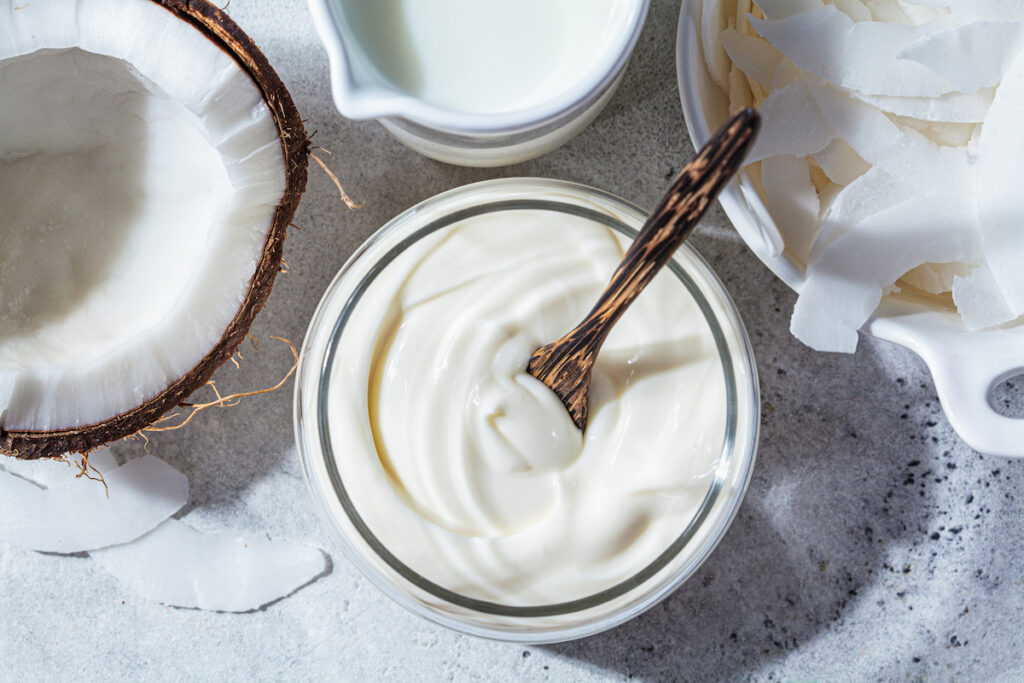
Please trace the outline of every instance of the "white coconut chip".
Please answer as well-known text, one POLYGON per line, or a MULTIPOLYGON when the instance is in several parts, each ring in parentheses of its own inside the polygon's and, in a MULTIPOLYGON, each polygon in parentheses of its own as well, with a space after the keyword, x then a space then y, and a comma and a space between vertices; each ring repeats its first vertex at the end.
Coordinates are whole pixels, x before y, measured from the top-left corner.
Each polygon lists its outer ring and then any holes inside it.
POLYGON ((925 2, 917 2, 910 0, 897 0, 897 4, 904 14, 909 18, 913 25, 920 25, 938 18, 946 14, 941 8, 948 6, 949 0, 938 0, 939 4, 935 4, 934 0, 929 0, 925 2))
POLYGON ((820 151, 835 138, 835 133, 822 115, 805 82, 801 80, 773 92, 762 104, 759 111, 762 119, 761 130, 753 147, 747 157, 747 163, 753 163, 772 156, 781 155, 806 156, 820 151))
POLYGON ((90 553, 97 563, 142 597, 170 606, 227 612, 243 612, 257 609, 286 596, 314 580, 326 570, 326 556, 320 549, 288 542, 272 541, 265 535, 251 535, 236 537, 232 535, 203 533, 182 522, 173 519, 165 522, 145 536, 131 543, 90 553))
POLYGON ((959 263, 949 263, 943 264, 925 263, 904 274, 900 279, 901 283, 912 286, 927 293, 936 295, 951 292, 956 278, 969 276, 976 267, 971 265, 959 263))
POLYGON ((740 109, 754 106, 750 84, 745 75, 733 64, 730 69, 728 81, 728 95, 731 108, 740 109))
POLYGON ((994 87, 1000 82, 1024 43, 1024 24, 1017 22, 975 22, 922 37, 898 53, 899 58, 913 61, 924 65, 955 86, 956 90, 968 94, 977 92, 981 88, 994 87))
POLYGON ((800 292, 791 323, 791 332, 804 343, 817 350, 853 353, 857 344, 857 330, 866 322, 881 300, 884 292, 903 274, 922 263, 975 262, 980 258, 974 203, 957 197, 925 197, 911 200, 874 215, 854 226, 825 249, 819 261, 808 270, 808 277, 800 292))
MULTIPOLYGON (((22 460, 6 457, 0 457, 0 471, 5 471, 35 483, 44 488, 50 488, 74 482, 80 471, 80 467, 72 464, 72 460, 77 460, 77 455, 64 461, 57 461, 48 459, 28 460, 22 460)), ((108 447, 102 447, 89 454, 88 462, 90 467, 104 476, 119 466, 108 447)))
MULTIPOLYGON (((188 500, 188 482, 184 475, 154 456, 148 455, 103 472, 106 488, 101 483, 79 479, 45 488, 7 472, 0 472, 0 540, 31 550, 62 553, 74 553, 132 541, 147 533, 180 509, 188 500)), ((49 463, 55 467, 62 467, 57 463, 49 463)))
POLYGON ((1024 110, 1024 55, 1012 65, 998 89, 989 115, 982 127, 977 153, 978 197, 981 243, 988 264, 1014 316, 1024 315, 1024 229, 1024 193, 1021 186, 1020 168, 1024 145, 1024 128, 1021 124, 1021 114, 1024 110))
POLYGON ((872 168, 841 190, 835 197, 823 213, 820 231, 811 251, 809 265, 816 263, 825 249, 853 226, 872 216, 911 199, 918 195, 914 189, 877 168, 872 168))
POLYGON ((812 84, 808 86, 821 113, 837 136, 843 139, 866 161, 895 178, 901 178, 925 194, 973 196, 974 180, 965 150, 941 147, 919 132, 898 125, 880 111, 826 84, 812 84))
POLYGON ((953 0, 950 4, 953 16, 963 23, 967 23, 975 21, 1024 21, 1024 4, 1017 0, 953 0))
POLYGON ((810 168, 806 159, 787 155, 769 157, 762 162, 762 185, 767 206, 787 245, 800 262, 806 263, 819 228, 819 198, 810 177, 810 168))
POLYGON ((954 301, 965 327, 969 330, 977 330, 1002 324, 1010 321, 1017 317, 1008 307, 995 278, 987 264, 980 264, 969 276, 958 276, 954 278, 952 289, 954 301))
POLYGON ((840 139, 834 139, 829 145, 813 154, 814 160, 831 181, 839 185, 846 186, 853 182, 871 168, 846 142, 840 139))
POLYGON ((751 22, 759 33, 800 68, 848 89, 876 95, 925 97, 939 96, 955 90, 951 84, 924 65, 897 57, 900 52, 921 37, 945 25, 939 20, 923 27, 876 21, 858 23, 832 5, 780 19, 761 20, 750 16, 751 22))
POLYGON ((707 68, 713 80, 723 92, 728 92, 728 76, 730 67, 729 60, 724 47, 718 37, 726 27, 723 9, 723 2, 719 0, 706 0, 702 3, 701 26, 702 50, 707 68))
POLYGON ((887 22, 897 24, 915 25, 915 23, 909 15, 903 10, 902 6, 892 0, 865 0, 866 5, 870 8, 874 20, 880 22, 887 22))
POLYGON ((783 19, 792 16, 809 12, 823 8, 826 4, 821 0, 756 0, 758 5, 767 19, 772 20, 783 19))
POLYGON ((761 245, 753 248, 767 257, 774 258, 783 253, 785 247, 785 243, 756 188, 749 182, 741 182, 739 185, 740 191, 750 210, 754 213, 757 220, 740 222, 736 226, 743 239, 751 245, 761 245))
POLYGON ((854 91, 846 91, 852 96, 885 112, 902 117, 911 118, 926 122, 976 123, 984 120, 994 96, 995 88, 983 88, 971 94, 951 93, 938 97, 896 97, 876 95, 867 95, 854 91))
POLYGON ((771 87, 772 77, 782 58, 782 54, 766 41, 760 38, 741 33, 733 28, 724 31, 721 36, 721 41, 728 56, 737 67, 749 78, 757 82, 765 88, 771 87))
POLYGON ((861 0, 833 0, 832 4, 838 9, 846 14, 855 21, 871 21, 873 18, 871 11, 861 0))

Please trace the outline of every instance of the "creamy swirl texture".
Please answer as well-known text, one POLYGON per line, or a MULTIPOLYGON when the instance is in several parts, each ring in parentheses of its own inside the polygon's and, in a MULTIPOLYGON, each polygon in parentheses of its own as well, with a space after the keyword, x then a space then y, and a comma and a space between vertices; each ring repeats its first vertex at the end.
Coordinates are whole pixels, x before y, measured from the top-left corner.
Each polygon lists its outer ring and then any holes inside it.
POLYGON ((593 221, 548 211, 524 210, 479 215, 419 240, 379 273, 354 307, 340 339, 328 407, 328 420, 338 472, 367 527, 401 562, 434 583, 467 596, 510 604, 544 604, 581 598, 620 583, 651 563, 684 532, 709 490, 722 454, 726 422, 725 378, 708 322, 683 284, 669 271, 659 275, 613 330, 594 368, 587 433, 579 433, 556 395, 524 371, 531 352, 575 326, 597 298, 629 243, 624 237, 593 221))

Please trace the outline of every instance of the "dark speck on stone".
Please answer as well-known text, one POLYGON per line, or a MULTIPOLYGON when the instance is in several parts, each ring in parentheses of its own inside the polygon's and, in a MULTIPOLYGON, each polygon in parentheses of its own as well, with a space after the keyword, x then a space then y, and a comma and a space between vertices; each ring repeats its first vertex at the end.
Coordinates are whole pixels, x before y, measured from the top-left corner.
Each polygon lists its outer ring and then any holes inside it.
POLYGON ((956 464, 952 462, 948 462, 947 464, 946 462, 946 468, 949 470, 954 470, 957 468, 956 464))
POLYGON ((522 656, 525 660, 525 658, 529 658, 531 656, 531 652, 527 650, 525 650, 522 652, 522 656))
POLYGON ((939 540, 941 535, 937 532, 933 532, 930 536, 931 540, 939 540))
POLYGON ((914 467, 919 466, 921 461, 919 460, 913 460, 908 463, 908 467, 914 467))
POLYGON ((974 498, 973 494, 968 494, 968 495, 965 500, 965 504, 969 504, 973 503, 974 499, 974 498))
POLYGON ((786 370, 782 368, 778 368, 777 370, 777 374, 781 376, 787 375, 786 374, 786 370))

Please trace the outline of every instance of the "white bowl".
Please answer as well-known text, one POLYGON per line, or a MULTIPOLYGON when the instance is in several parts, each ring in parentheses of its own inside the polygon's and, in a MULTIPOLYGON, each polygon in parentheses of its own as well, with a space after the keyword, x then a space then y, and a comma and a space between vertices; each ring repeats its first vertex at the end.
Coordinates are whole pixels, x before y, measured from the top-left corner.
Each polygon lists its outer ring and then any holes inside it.
POLYGON ((309 0, 309 6, 317 32, 327 51, 330 63, 332 92, 337 109, 346 117, 359 120, 376 119, 400 141, 420 153, 443 162, 469 166, 490 167, 522 162, 557 148, 583 130, 607 104, 618 85, 644 24, 651 0, 621 0, 615 11, 623 16, 616 34, 602 44, 602 52, 598 61, 584 78, 564 89, 558 96, 536 105, 515 111, 499 113, 471 113, 442 108, 404 92, 394 86, 375 68, 346 21, 343 8, 338 0, 309 0))
MULTIPOLYGON (((933 301, 908 295, 887 296, 861 332, 902 345, 918 354, 930 369, 939 399, 952 426, 968 445, 982 453, 1013 457, 1024 457, 1024 421, 1003 416, 993 410, 992 390, 1007 379, 1024 372, 1024 326, 1019 324, 983 331, 967 331, 956 312, 933 301)), ((676 54, 679 88, 688 131, 695 146, 702 146, 727 115, 728 105, 712 83, 703 58, 700 41, 699 7, 696 0, 683 0, 678 27, 676 54)), ((730 184, 720 195, 721 204, 742 238, 767 267, 798 293, 805 280, 804 266, 793 258, 788 251, 780 251, 771 236, 780 234, 764 203, 745 174, 730 184)))

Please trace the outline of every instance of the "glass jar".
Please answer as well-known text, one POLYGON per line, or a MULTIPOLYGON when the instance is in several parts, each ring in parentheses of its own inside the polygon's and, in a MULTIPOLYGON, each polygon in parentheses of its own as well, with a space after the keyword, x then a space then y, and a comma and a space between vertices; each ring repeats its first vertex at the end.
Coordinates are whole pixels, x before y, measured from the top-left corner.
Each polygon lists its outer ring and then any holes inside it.
POLYGON ((380 589, 405 608, 429 620, 468 634, 523 643, 557 642, 587 636, 620 624, 658 603, 691 576, 721 539, 737 511, 748 484, 756 454, 760 409, 755 360, 739 314, 719 279, 696 251, 684 243, 667 266, 694 300, 709 326, 725 381, 726 399, 725 436, 709 490, 691 521, 657 558, 637 573, 596 594, 557 603, 531 606, 509 605, 470 598, 433 583, 402 562, 374 535, 348 492, 360 483, 343 479, 335 460, 345 447, 331 442, 327 405, 332 392, 352 388, 331 386, 338 346, 352 312, 374 280, 390 263, 418 240, 455 223, 486 213, 523 210, 549 211, 592 220, 632 238, 646 221, 645 212, 607 193, 573 183, 542 179, 502 179, 473 184, 437 195, 399 215, 370 238, 351 257, 328 288, 314 316, 305 339, 296 383, 295 424, 298 449, 306 480, 322 518, 349 559, 380 589))

